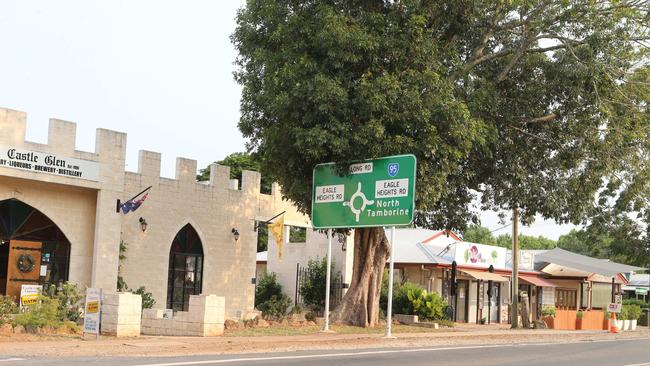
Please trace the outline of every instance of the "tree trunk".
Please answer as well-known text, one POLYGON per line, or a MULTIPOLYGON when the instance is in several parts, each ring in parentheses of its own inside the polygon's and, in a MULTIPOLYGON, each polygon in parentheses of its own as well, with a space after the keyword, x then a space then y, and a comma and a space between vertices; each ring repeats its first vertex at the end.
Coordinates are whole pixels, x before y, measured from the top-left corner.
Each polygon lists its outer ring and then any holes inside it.
POLYGON ((353 270, 352 277, 349 289, 339 305, 332 313, 330 318, 332 322, 365 327, 372 327, 378 324, 379 316, 379 302, 383 272, 389 255, 389 244, 383 228, 379 227, 361 228, 355 230, 355 238, 353 270))

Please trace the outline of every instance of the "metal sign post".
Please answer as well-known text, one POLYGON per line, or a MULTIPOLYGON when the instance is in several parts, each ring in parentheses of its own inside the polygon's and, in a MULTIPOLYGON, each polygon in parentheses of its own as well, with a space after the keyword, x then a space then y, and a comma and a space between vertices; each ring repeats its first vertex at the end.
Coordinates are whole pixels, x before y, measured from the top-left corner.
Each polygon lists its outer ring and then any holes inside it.
POLYGON ((391 229, 390 252, 389 277, 388 292, 387 315, 387 323, 386 338, 392 338, 392 305, 394 274, 394 261, 395 239, 395 225, 391 229))
POLYGON ((328 240, 327 259, 326 282, 325 307, 324 321, 324 325, 323 332, 329 332, 329 319, 330 297, 330 287, 331 265, 331 261, 332 239, 332 230, 328 228, 328 240))

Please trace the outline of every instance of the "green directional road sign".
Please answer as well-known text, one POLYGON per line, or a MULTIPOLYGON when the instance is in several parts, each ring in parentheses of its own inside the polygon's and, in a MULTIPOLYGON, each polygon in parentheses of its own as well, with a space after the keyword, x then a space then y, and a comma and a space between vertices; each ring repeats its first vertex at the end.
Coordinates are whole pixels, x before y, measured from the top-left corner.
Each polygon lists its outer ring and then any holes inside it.
POLYGON ((415 191, 416 159, 414 155, 400 155, 380 158, 353 164, 349 167, 349 174, 342 176, 338 176, 334 163, 320 164, 315 167, 313 173, 312 208, 312 221, 313 227, 318 229, 329 228, 345 228, 408 225, 412 223, 415 209, 415 191))
POLYGON ((647 295, 648 293, 648 289, 646 288, 636 288, 635 290, 635 294, 638 295, 647 295))

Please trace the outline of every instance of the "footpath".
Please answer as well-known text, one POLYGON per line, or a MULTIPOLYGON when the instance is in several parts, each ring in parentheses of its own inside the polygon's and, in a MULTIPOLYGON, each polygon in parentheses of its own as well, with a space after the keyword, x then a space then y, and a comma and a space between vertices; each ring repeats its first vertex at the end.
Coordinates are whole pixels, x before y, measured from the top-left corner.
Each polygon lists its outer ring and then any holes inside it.
POLYGON ((0 356, 27 357, 130 356, 160 356, 209 355, 264 352, 288 352, 302 350, 322 350, 400 347, 424 347, 496 344, 566 343, 575 342, 587 342, 623 339, 648 339, 650 346, 650 329, 639 329, 635 331, 612 334, 602 331, 519 330, 512 330, 501 327, 460 327, 451 329, 443 329, 422 333, 396 333, 394 339, 387 339, 381 334, 347 334, 314 332, 310 334, 287 336, 226 336, 206 338, 190 337, 153 337, 145 336, 130 339, 120 338, 102 337, 98 340, 83 340, 79 337, 63 336, 40 336, 4 337, 0 338, 0 356))

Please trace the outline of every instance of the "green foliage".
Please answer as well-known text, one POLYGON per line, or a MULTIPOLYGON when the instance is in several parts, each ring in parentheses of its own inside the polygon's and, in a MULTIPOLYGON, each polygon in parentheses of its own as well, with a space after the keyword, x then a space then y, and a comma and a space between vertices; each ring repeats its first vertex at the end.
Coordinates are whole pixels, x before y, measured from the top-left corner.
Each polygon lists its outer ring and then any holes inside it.
MULTIPOLYGON (((261 193, 270 194, 273 181, 269 179, 265 173, 263 173, 262 166, 259 156, 255 154, 251 154, 244 152, 238 152, 229 155, 221 161, 216 161, 217 164, 230 167, 230 179, 237 179, 241 185, 242 179, 242 170, 256 171, 261 173, 261 193)), ((210 177, 210 166, 203 169, 199 169, 199 173, 197 176, 197 181, 208 181, 210 177)))
POLYGON ((262 221, 257 221, 257 252, 261 252, 269 250, 268 249, 268 227, 266 223, 262 221))
MULTIPOLYGON (((308 275, 304 282, 301 284, 300 291, 304 304, 315 306, 320 311, 324 310, 325 304, 326 281, 327 261, 324 257, 322 260, 318 258, 314 260, 310 259, 307 267, 308 271, 308 275)), ((331 268, 333 272, 334 262, 332 259, 331 268)))
POLYGON ((17 305, 11 298, 12 297, 0 295, 0 325, 4 324, 10 321, 13 315, 18 313, 19 309, 17 305))
MULTIPOLYGON (((423 291, 422 287, 411 282, 405 282, 403 283, 394 283, 392 309, 394 314, 398 314, 415 315, 415 311, 412 303, 408 296, 409 292, 423 291)), ((388 275, 386 270, 382 279, 382 285, 380 297, 380 307, 385 312, 387 311, 388 291, 388 275)))
POLYGON ((555 317, 556 315, 556 310, 555 306, 551 305, 545 305, 542 307, 541 314, 544 317, 555 317))
POLYGON ((582 310, 578 310, 576 314, 576 318, 578 319, 582 319, 584 316, 584 312, 582 310))
POLYGON ((280 298, 282 297, 282 286, 277 282, 277 278, 276 273, 272 272, 263 272, 257 280, 255 291, 255 307, 261 310, 260 305, 268 301, 273 297, 280 298))
POLYGON ((128 291, 128 285, 121 274, 122 266, 122 262, 127 258, 126 253, 128 250, 128 243, 123 240, 120 240, 119 249, 119 260, 118 269, 117 286, 117 290, 120 292, 128 291))
POLYGON ((489 229, 479 225, 471 225, 464 231, 463 236, 463 240, 469 242, 488 245, 496 245, 496 241, 492 233, 489 229))
POLYGON ((641 307, 639 305, 633 304, 635 305, 623 305, 621 311, 620 318, 626 320, 637 320, 641 318, 643 312, 641 307))
POLYGON ((294 243, 305 243, 306 241, 306 231, 307 229, 303 227, 289 226, 289 242, 294 243))
POLYGON ((445 319, 444 314, 444 309, 446 304, 440 295, 434 292, 427 292, 426 290, 418 289, 410 289, 407 295, 412 304, 414 312, 422 319, 431 320, 440 320, 445 319))
POLYGON ((40 295, 40 302, 34 305, 30 306, 28 310, 15 316, 14 324, 23 326, 27 329, 31 329, 47 327, 57 328, 63 325, 64 323, 61 318, 60 307, 60 303, 58 299, 40 295))
POLYGON ((59 313, 59 319, 62 321, 70 321, 75 322, 80 318, 83 306, 82 299, 84 299, 84 295, 80 293, 77 284, 66 282, 68 283, 63 283, 54 296, 57 301, 58 299, 59 313))
POLYGON ((133 292, 135 294, 141 295, 142 299, 142 309, 152 309, 156 302, 153 298, 152 292, 148 292, 144 286, 142 286, 133 292))
POLYGON ((291 305, 292 301, 288 296, 284 295, 278 296, 274 294, 271 298, 257 306, 258 310, 262 311, 262 315, 266 318, 277 319, 281 319, 285 317, 288 309, 291 305))
POLYGON ((617 1, 615 6, 589 0, 550 1, 541 6, 519 1, 513 2, 302 2, 249 0, 239 14, 232 40, 238 52, 236 79, 243 87, 239 128, 250 141, 249 148, 262 157, 261 165, 283 185, 283 192, 305 212, 309 212, 311 193, 311 170, 318 163, 335 160, 343 168, 352 161, 400 153, 414 153, 418 159, 417 223, 421 226, 462 228, 477 215, 469 209, 475 191, 480 192, 482 207, 503 210, 520 207, 522 221, 529 222, 538 214, 558 221, 580 223, 595 214, 601 189, 612 182, 612 192, 630 192, 613 200, 632 206, 645 198, 630 194, 646 188, 648 135, 646 69, 647 50, 638 43, 647 40, 647 7, 634 1, 617 1))
POLYGON ((637 305, 641 307, 642 309, 650 307, 650 305, 642 300, 632 299, 624 299, 622 303, 624 304, 622 305, 637 305))
MULTIPOLYGON (((526 235, 519 234, 519 245, 520 249, 536 250, 551 249, 556 248, 556 242, 550 239, 540 236, 535 237, 526 235)), ((512 239, 511 235, 507 234, 501 234, 496 239, 496 245, 501 247, 512 248, 512 239)))

